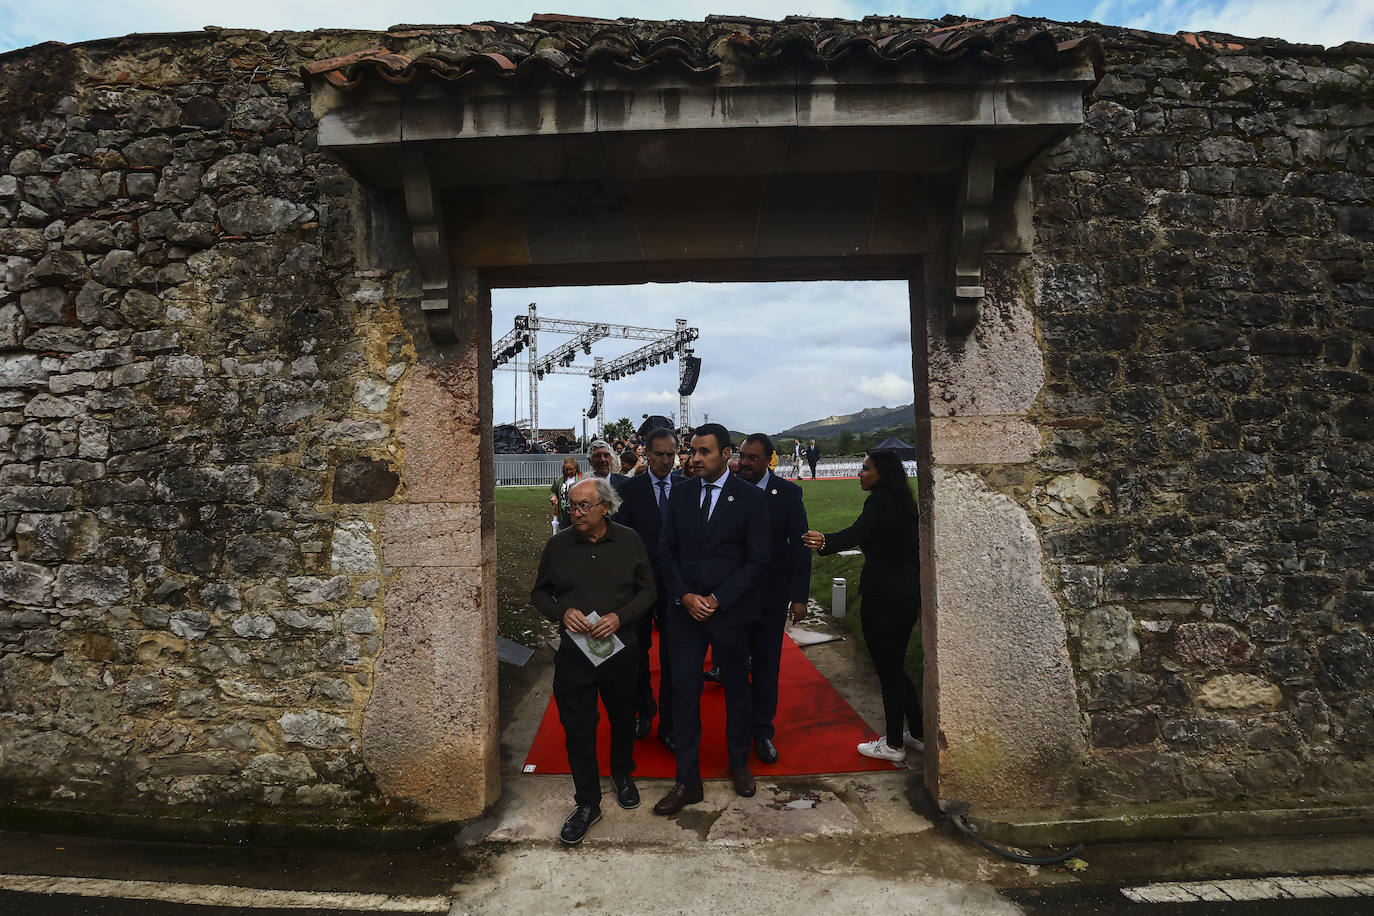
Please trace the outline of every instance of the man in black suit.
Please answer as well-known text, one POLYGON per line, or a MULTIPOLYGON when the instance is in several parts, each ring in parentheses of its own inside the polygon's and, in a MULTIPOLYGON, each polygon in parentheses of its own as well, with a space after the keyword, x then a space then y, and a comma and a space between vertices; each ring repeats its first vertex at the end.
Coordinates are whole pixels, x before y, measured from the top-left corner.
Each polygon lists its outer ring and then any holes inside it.
POLYGON ((606 479, 614 487, 618 489, 629 477, 624 474, 613 472, 614 457, 610 444, 602 440, 595 440, 590 443, 588 459, 594 477, 606 479))
POLYGON ((673 488, 658 551, 669 599, 667 644, 672 660, 676 776, 674 788, 653 807, 656 814, 671 815, 704 798, 699 761, 701 734, 700 700, 707 647, 721 670, 726 704, 726 738, 731 774, 736 793, 745 797, 755 794, 755 782, 748 765, 751 742, 752 705, 746 660, 749 627, 760 615, 758 584, 769 560, 769 525, 764 493, 726 470, 733 447, 727 430, 718 423, 697 427, 691 445, 694 478, 673 488))
POLYGON ((755 432, 744 439, 739 452, 739 476, 764 492, 770 521, 770 560, 760 584, 761 616, 749 629, 749 653, 751 661, 752 722, 754 750, 761 761, 768 764, 777 762, 779 754, 773 742, 774 731, 773 720, 777 710, 779 668, 782 642, 788 616, 796 623, 806 616, 811 567, 811 551, 802 544, 802 537, 809 528, 800 486, 769 472, 769 463, 775 451, 769 436, 755 432))
POLYGON ((658 550, 663 520, 667 515, 670 493, 682 480, 681 474, 673 470, 677 452, 677 436, 671 429, 659 428, 649 432, 645 451, 649 471, 629 478, 620 485, 621 507, 613 520, 636 531, 645 545, 654 574, 659 596, 653 613, 639 618, 637 632, 641 667, 637 681, 635 734, 638 739, 649 735, 655 714, 659 715, 659 737, 672 749, 671 656, 666 649, 666 611, 669 601, 665 590, 658 550), (657 703, 653 695, 649 665, 650 641, 655 622, 659 631, 659 651, 661 671, 659 697, 657 703))
MULTIPOLYGON (((820 456, 820 452, 815 439, 811 439, 806 451, 806 459, 811 471, 812 479, 816 479, 816 471, 820 456)), ((798 475, 800 477, 800 471, 798 475)))

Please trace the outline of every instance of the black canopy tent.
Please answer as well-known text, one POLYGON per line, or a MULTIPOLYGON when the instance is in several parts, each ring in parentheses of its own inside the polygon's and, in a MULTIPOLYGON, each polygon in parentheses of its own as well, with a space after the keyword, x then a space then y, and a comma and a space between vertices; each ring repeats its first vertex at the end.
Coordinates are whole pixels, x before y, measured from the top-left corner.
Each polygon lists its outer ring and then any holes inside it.
POLYGON ((868 454, 878 451, 887 450, 895 451, 899 459, 905 461, 916 460, 916 453, 915 448, 894 436, 890 436, 877 446, 867 449, 868 454))

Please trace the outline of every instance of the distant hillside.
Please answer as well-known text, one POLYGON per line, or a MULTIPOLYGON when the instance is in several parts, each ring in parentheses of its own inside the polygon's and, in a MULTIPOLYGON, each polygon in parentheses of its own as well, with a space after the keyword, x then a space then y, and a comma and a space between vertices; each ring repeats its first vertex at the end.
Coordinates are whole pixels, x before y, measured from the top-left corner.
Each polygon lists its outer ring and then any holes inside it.
POLYGON ((866 408, 854 414, 833 416, 800 424, 775 434, 779 437, 818 438, 834 436, 844 429, 859 435, 876 430, 914 422, 914 403, 892 408, 884 407, 866 408))

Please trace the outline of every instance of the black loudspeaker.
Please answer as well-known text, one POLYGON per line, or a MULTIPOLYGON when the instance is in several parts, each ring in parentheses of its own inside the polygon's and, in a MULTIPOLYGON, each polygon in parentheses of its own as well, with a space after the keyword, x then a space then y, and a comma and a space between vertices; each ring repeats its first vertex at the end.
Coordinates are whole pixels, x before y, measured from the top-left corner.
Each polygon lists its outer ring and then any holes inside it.
POLYGON ((679 396, 690 396, 694 391, 699 381, 701 365, 701 359, 694 356, 684 358, 684 370, 678 390, 679 396))
POLYGON ((593 387, 592 394, 591 404, 586 413, 587 418, 591 419, 597 416, 599 404, 599 400, 596 395, 596 389, 593 387))

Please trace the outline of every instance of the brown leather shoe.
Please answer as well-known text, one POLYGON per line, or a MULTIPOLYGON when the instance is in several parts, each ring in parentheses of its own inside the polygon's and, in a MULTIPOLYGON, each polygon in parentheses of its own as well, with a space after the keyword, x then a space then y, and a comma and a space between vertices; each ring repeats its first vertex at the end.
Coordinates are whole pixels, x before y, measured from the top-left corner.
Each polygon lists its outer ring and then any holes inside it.
POLYGON ((756 789, 756 782, 747 765, 730 768, 730 773, 737 795, 744 797, 751 797, 755 795, 756 789))
POLYGON ((671 791, 653 806, 653 812, 659 815, 670 816, 679 813, 686 805, 698 803, 704 800, 704 790, 701 784, 691 787, 681 783, 676 783, 671 791))

